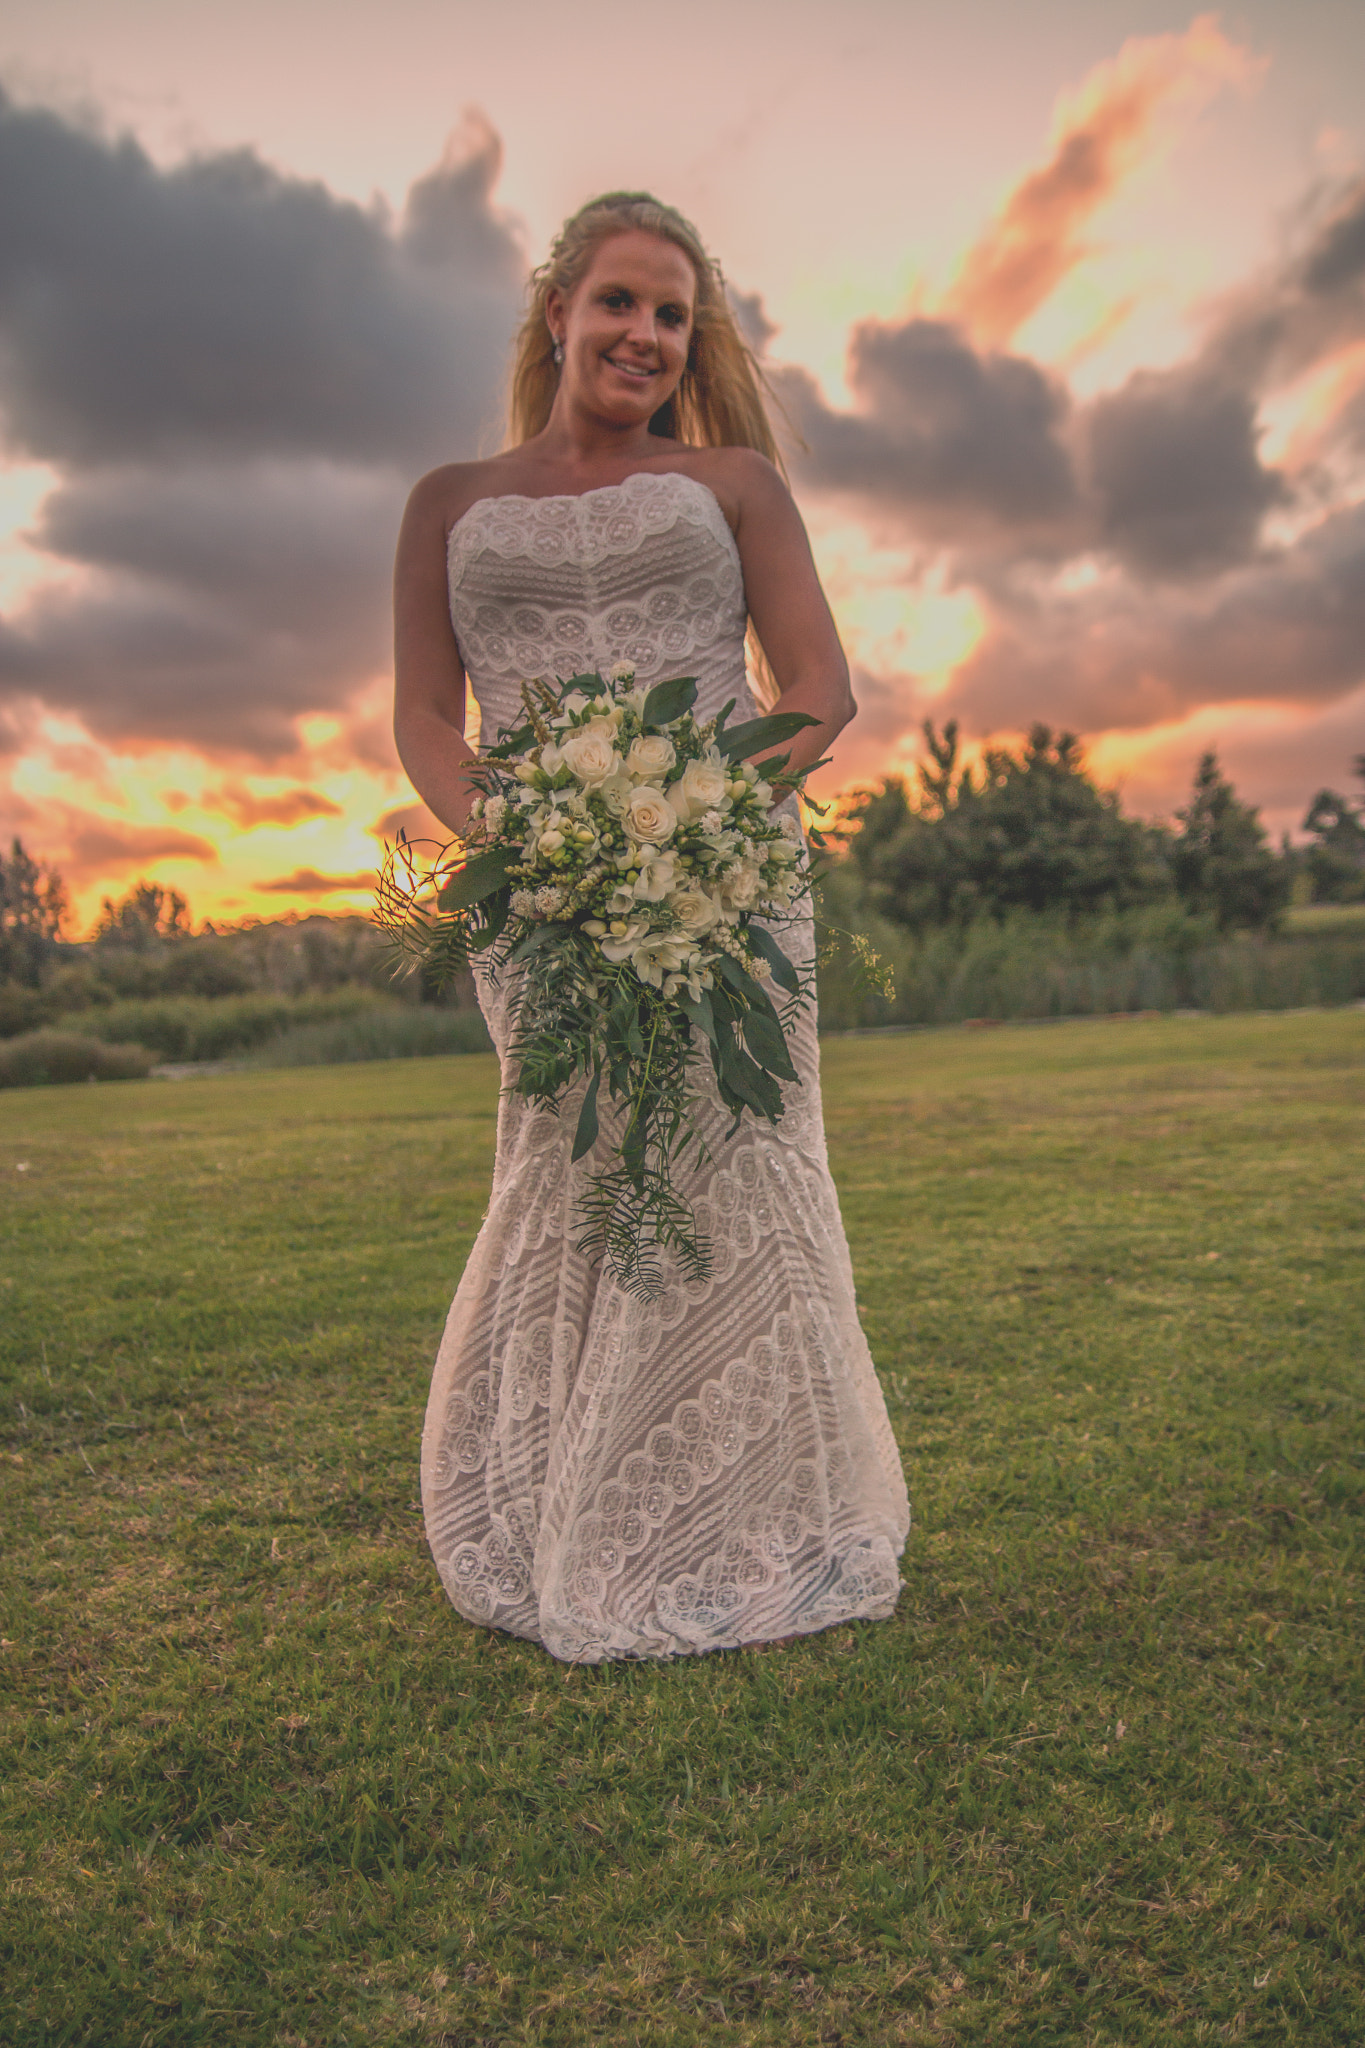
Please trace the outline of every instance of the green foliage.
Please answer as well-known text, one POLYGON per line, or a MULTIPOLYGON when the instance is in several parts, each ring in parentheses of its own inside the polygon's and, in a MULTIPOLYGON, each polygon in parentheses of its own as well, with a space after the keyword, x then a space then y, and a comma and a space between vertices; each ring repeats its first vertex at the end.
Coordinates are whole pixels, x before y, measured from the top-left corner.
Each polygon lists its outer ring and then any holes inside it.
POLYGON ((94 928, 93 939, 96 946, 143 952, 150 950, 160 942, 177 941, 190 936, 191 926, 188 902, 178 892, 144 878, 139 880, 117 904, 108 897, 102 899, 100 915, 94 928))
POLYGON ((1263 930, 1274 925, 1289 899, 1292 876, 1289 863, 1272 851, 1256 810, 1242 803, 1219 767, 1212 751, 1201 756, 1189 804, 1177 814, 1183 827, 1172 848, 1171 871, 1178 893, 1192 909, 1212 914, 1221 932, 1236 929, 1263 930))
POLYGON ((1191 1009, 1219 1012, 1344 1004, 1365 999, 1365 930, 1320 928, 1310 923, 1278 940, 1253 933, 1219 934, 1212 916, 1191 914, 1174 898, 1141 909, 1081 920, 1017 913, 1008 918, 910 933, 869 909, 853 864, 843 861, 828 873, 820 887, 820 912, 834 925, 865 934, 894 974, 895 996, 887 1002, 870 989, 842 939, 825 949, 818 978, 822 1030, 937 1024, 976 1019, 1004 1020, 1191 1009))
MULTIPOLYGON (((1304 857, 1312 888, 1312 901, 1321 904, 1365 902, 1365 801, 1354 802, 1328 789, 1319 790, 1305 816, 1303 828, 1313 841, 1304 857)), ((1355 773, 1365 781, 1365 753, 1355 758, 1355 773)))
POLYGON ((69 907, 66 889, 61 877, 51 868, 34 860, 26 851, 19 837, 13 838, 8 858, 0 852, 0 983, 9 982, 37 988, 55 951, 69 907))
POLYGON ((297 1024, 270 1038, 248 1056, 247 1065, 264 1067, 310 1066, 440 1055, 490 1052, 491 1045, 484 1019, 477 1008, 454 1010, 396 1004, 374 1005, 324 1022, 297 1024))
POLYGON ((941 734, 926 720, 927 761, 920 766, 914 798, 902 778, 888 778, 877 791, 864 792, 851 808, 850 856, 867 886, 873 908, 914 931, 1022 910, 1080 915, 1151 901, 1170 890, 1165 834, 1122 814, 1117 797, 1092 782, 1077 737, 1036 724, 1018 755, 1003 748, 986 749, 977 775, 959 764, 957 721, 949 721, 941 734))
POLYGON ((6 1852, 5 2042, 400 2048, 488 2042, 538 2048, 648 2047, 1075 2048, 1333 2048, 1365 2038, 1362 1866, 1362 1404, 1361 1020, 1344 1015, 1056 1026, 825 1045, 826 1120, 865 1319, 916 1505, 897 1616, 767 1652, 576 1670, 453 1614, 426 1551, 414 1484, 424 1399, 447 1302, 487 1201, 500 1082, 492 1059, 221 1076, 183 1085, 17 1093, 0 1100, 0 1372, 5 1383, 0 1821, 6 1852))
POLYGON ((41 1028, 0 1042, 0 1089, 82 1082, 145 1078, 156 1058, 156 1053, 139 1044, 109 1044, 82 1034, 41 1028))
POLYGON ((194 996, 118 1002, 85 1013, 82 1025, 93 1035, 111 1043, 136 1042, 153 1048, 163 1061, 214 1061, 261 1045, 287 1031, 356 1016, 374 1008, 380 999, 364 989, 339 989, 327 994, 294 998, 264 994, 215 999, 194 996))

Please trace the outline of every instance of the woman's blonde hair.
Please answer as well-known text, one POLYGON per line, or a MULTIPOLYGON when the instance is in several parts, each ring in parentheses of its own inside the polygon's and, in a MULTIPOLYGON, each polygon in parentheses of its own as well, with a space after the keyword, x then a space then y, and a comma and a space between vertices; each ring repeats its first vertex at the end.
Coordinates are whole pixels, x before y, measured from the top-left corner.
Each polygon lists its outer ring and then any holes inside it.
MULTIPOLYGON (((552 288, 570 295, 584 276, 599 245, 622 231, 641 230, 672 242, 689 258, 697 283, 692 332, 685 371, 673 395, 650 420, 650 431, 698 447, 742 446, 754 449, 773 463, 785 479, 786 471, 763 398, 773 394, 732 313, 720 267, 706 250, 696 229, 682 214, 646 193, 614 192, 592 200, 564 223, 545 262, 532 274, 527 312, 516 339, 510 387, 509 428, 513 446, 538 434, 549 421, 559 380, 545 305, 552 288)), ((760 704, 770 704, 779 693, 771 669, 751 624, 747 635, 751 681, 760 704)))
POLYGON ((646 193, 616 192, 592 200, 564 223, 546 261, 532 275, 528 308, 515 344, 510 393, 510 441, 515 446, 542 431, 549 419, 559 381, 545 306, 552 288, 570 295, 582 279, 599 244, 622 232, 641 230, 672 242, 689 258, 697 280, 694 321, 686 368, 676 391, 650 422, 651 431, 699 447, 742 446, 756 449, 786 474, 764 401, 767 383, 733 316, 719 265, 709 256, 695 228, 682 214, 646 193))

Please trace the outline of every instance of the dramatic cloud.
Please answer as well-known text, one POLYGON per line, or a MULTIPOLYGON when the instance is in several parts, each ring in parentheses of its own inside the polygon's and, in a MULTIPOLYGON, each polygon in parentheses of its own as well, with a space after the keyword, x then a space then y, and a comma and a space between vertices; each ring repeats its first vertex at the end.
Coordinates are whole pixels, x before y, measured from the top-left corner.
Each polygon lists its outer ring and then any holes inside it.
POLYGON ((1060 105, 1048 162, 1019 182, 998 214, 966 256, 944 310, 983 344, 1004 344, 1088 252, 1080 230, 1147 152, 1154 116, 1166 105, 1203 99, 1223 81, 1247 76, 1251 67, 1245 53, 1225 39, 1213 15, 1198 18, 1185 35, 1129 40, 1115 59, 1096 68, 1075 96, 1060 105))
POLYGON ((0 623, 0 698, 76 715, 106 742, 185 741, 204 750, 274 760, 293 749, 301 713, 338 710, 387 663, 387 580, 402 497, 413 474, 443 458, 472 454, 492 415, 525 275, 520 243, 491 201, 501 148, 486 124, 472 116, 396 223, 275 171, 245 150, 159 170, 133 140, 112 141, 45 110, 17 107, 0 93, 0 422, 12 451, 54 463, 65 479, 42 508, 32 543, 76 570, 0 623))
POLYGON ((1265 512, 1290 498, 1284 479, 1260 463, 1255 405, 1251 397, 1198 367, 1159 374, 1139 373, 1120 391, 1094 403, 1086 420, 1090 482, 1098 497, 1098 542, 1140 574, 1193 580, 1246 559, 1255 551, 1265 512))
POLYGON ((1079 497, 1066 437, 1070 408, 1065 389, 1035 364, 1008 354, 979 353, 956 327, 938 320, 913 318, 898 325, 866 321, 853 330, 846 377, 859 409, 846 414, 828 408, 809 374, 795 369, 776 373, 773 383, 809 450, 795 464, 797 476, 810 487, 850 494, 876 512, 903 521, 916 538, 946 543, 1005 532, 1017 539, 1055 529, 1078 513, 1079 497))
POLYGON ((19 107, 0 93, 0 403, 11 448, 37 458, 79 464, 257 453, 420 465, 471 442, 486 421, 524 274, 520 246, 490 208, 501 148, 486 124, 475 124, 435 172, 415 186, 398 226, 302 180, 284 177, 245 149, 159 170, 132 139, 107 140, 43 109, 19 107))

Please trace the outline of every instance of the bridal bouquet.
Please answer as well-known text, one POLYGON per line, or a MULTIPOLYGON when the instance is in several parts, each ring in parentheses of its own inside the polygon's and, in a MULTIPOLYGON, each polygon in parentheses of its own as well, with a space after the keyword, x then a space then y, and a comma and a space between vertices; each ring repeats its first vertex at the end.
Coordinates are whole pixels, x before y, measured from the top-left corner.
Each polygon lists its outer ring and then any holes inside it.
POLYGON ((787 774, 785 755, 756 768, 747 756, 789 740, 813 719, 788 713, 729 725, 733 704, 704 724, 694 718, 695 683, 684 677, 639 690, 629 667, 523 687, 526 722, 486 752, 473 772, 481 787, 464 840, 448 845, 424 868, 406 837, 386 851, 376 916, 404 961, 418 960, 439 986, 480 953, 493 973, 516 969, 519 989, 512 1044, 518 1094, 557 1110, 565 1091, 586 1077, 571 1156, 580 1160, 598 1141, 600 1087, 621 1107, 620 1134, 607 1167, 589 1178, 583 1198, 581 1251, 603 1258, 623 1285, 649 1297, 661 1284, 660 1250, 669 1247, 693 1275, 707 1272, 710 1255, 670 1171, 691 1145, 706 1153, 695 1119, 695 1058, 704 1046, 735 1129, 746 1110, 775 1123, 783 1113, 782 1083, 797 1081, 782 1023, 811 995, 812 973, 800 974, 762 922, 787 919, 812 885, 796 820, 772 808, 810 772, 787 774))

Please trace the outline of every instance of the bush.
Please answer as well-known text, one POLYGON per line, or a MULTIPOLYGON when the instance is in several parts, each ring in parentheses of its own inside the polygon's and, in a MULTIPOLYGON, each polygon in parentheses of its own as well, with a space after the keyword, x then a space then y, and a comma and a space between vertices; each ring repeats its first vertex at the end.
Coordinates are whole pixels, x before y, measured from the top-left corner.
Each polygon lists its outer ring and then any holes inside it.
POLYGON ((303 998, 258 994, 217 999, 193 996, 118 1002, 83 1016, 85 1029, 106 1042, 134 1042, 152 1047, 163 1061, 212 1061, 246 1051, 298 1026, 322 1024, 382 1006, 382 1000, 369 990, 351 988, 303 998))
POLYGON ((330 1022, 297 1027, 263 1045, 251 1058, 250 1065, 265 1067, 319 1065, 372 1060, 487 1052, 492 1046, 481 1013, 476 1010, 444 1010, 395 1006, 383 1009, 375 1008, 330 1022))
POLYGON ((0 982, 0 1040, 35 1031, 52 1020, 55 1010, 49 995, 45 992, 16 981, 0 982))
POLYGON ((914 937, 879 917, 859 900, 854 877, 838 868, 822 886, 820 910, 832 923, 864 934, 894 972, 896 996, 889 1002, 859 984, 849 943, 835 940, 820 971, 820 1020, 823 1029, 939 1024, 979 1017, 1005 1020, 1191 1008, 1221 1012, 1335 1005, 1365 998, 1365 944, 1346 936, 1268 938, 1250 934, 1219 936, 1211 915, 1198 915, 1171 904, 1073 921, 1021 913, 1004 921, 933 927, 914 937))
POLYGON ((133 1044, 112 1045, 81 1034, 46 1029, 30 1032, 0 1044, 0 1088, 93 1081, 145 1078, 156 1060, 156 1054, 144 1046, 133 1044))

